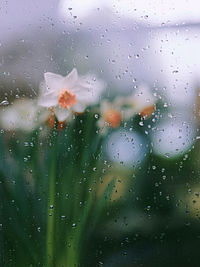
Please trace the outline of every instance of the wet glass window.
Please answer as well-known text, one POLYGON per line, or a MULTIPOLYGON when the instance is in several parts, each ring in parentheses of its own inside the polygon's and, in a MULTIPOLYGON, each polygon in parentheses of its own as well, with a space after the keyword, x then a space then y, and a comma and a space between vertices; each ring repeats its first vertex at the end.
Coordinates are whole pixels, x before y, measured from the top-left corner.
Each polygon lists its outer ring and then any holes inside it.
POLYGON ((197 0, 171 1, 147 0, 90 0, 22 1, 1 1, 0 6, 0 166, 0 266, 11 267, 89 267, 99 266, 112 267, 199 266, 200 224, 200 57, 199 51, 200 41, 200 20, 199 16, 200 4, 197 0))

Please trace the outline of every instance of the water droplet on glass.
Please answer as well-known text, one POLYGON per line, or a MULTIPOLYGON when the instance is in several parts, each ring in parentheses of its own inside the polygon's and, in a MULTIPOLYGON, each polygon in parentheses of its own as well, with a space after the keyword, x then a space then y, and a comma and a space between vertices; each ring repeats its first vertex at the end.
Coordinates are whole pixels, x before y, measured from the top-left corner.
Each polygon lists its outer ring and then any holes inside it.
POLYGON ((0 105, 4 105, 4 106, 9 104, 10 103, 6 100, 3 100, 0 104, 0 105))

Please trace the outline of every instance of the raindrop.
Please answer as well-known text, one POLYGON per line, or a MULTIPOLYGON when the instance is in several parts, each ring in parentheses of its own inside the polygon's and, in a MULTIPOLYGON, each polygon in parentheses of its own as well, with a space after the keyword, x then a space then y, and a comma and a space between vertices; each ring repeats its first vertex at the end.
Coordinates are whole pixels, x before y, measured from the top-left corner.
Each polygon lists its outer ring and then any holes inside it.
POLYGON ((6 100, 3 100, 0 104, 0 105, 4 105, 4 106, 9 104, 10 103, 6 100))
POLYGON ((163 107, 168 107, 168 104, 166 103, 164 103, 163 107))

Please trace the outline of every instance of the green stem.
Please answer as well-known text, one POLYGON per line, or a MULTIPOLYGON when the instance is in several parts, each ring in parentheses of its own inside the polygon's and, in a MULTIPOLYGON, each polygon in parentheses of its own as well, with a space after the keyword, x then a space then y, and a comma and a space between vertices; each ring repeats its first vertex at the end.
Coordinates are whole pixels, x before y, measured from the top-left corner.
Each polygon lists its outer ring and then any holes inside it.
POLYGON ((47 224, 46 251, 46 257, 47 267, 53 267, 54 265, 54 230, 55 210, 55 189, 56 177, 55 173, 56 169, 56 149, 55 151, 56 145, 54 141, 51 155, 51 161, 49 179, 49 194, 47 212, 47 224))
POLYGON ((72 230, 69 236, 67 244, 68 248, 67 251, 66 267, 76 267, 80 266, 80 241, 81 230, 79 225, 77 225, 76 229, 72 229, 72 230))

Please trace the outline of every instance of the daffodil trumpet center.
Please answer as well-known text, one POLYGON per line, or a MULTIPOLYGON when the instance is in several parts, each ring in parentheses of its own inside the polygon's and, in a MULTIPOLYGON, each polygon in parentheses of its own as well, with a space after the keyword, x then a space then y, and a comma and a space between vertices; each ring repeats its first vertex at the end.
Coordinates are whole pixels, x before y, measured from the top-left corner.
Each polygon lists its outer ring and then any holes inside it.
POLYGON ((58 104, 63 108, 70 109, 73 105, 77 103, 76 95, 70 90, 68 89, 62 89, 59 93, 58 100, 58 104))
POLYGON ((112 109, 110 109, 106 111, 104 115, 104 116, 105 121, 109 124, 109 126, 113 128, 117 128, 120 124, 122 119, 121 113, 119 111, 112 109))
POLYGON ((140 113, 141 116, 146 119, 150 117, 155 110, 155 106, 154 105, 150 105, 150 106, 145 107, 140 113))

